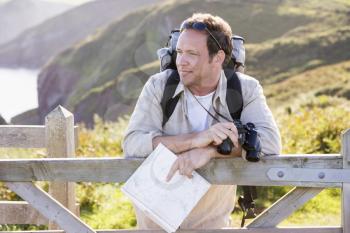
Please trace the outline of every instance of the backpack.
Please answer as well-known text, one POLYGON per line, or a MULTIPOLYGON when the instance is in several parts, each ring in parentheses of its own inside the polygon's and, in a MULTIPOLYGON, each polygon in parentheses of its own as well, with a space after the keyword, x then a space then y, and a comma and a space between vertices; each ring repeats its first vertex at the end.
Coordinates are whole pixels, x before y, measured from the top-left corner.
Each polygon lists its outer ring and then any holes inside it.
MULTIPOLYGON (((172 30, 167 43, 166 47, 160 49, 156 52, 160 61, 160 71, 171 70, 171 72, 168 78, 163 92, 163 96, 160 104, 163 112, 163 117, 162 126, 164 126, 171 116, 175 108, 180 97, 180 95, 178 95, 173 98, 175 91, 180 80, 176 65, 176 46, 180 32, 179 30, 172 30)), ((245 39, 236 35, 231 38, 233 49, 231 54, 231 58, 229 62, 224 68, 225 75, 227 78, 227 83, 226 100, 232 119, 240 119, 243 108, 243 102, 241 84, 237 75, 237 70, 244 70, 245 55, 244 40, 245 39)), ((245 219, 257 217, 254 210, 255 206, 254 199, 257 199, 256 187, 254 186, 242 186, 244 195, 239 197, 238 202, 243 212, 241 227, 244 226, 245 219)))

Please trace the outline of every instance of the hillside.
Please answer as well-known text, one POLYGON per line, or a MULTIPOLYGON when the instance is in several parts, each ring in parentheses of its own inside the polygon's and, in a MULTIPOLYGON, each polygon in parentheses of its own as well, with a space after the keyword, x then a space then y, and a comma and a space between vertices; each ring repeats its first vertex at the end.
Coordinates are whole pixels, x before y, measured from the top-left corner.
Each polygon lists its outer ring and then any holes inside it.
POLYGON ((311 101, 316 97, 322 95, 331 97, 336 104, 340 107, 350 109, 350 60, 332 65, 327 65, 307 71, 291 77, 284 81, 269 85, 265 85, 264 88, 265 95, 268 100, 269 106, 274 110, 276 114, 287 111, 291 112, 295 109, 297 109, 302 105, 311 101))
POLYGON ((42 0, 13 0, 8 2, 0 4, 0 44, 8 42, 16 37, 25 30, 37 25, 43 22, 48 19, 66 11, 72 7, 71 5, 51 2, 46 1, 42 0))
POLYGON ((14 67, 39 68, 49 61, 49 59, 65 49, 72 46, 96 31, 100 30, 114 20, 120 19, 133 10, 155 3, 160 0, 135 0, 131 1, 125 0, 100 0, 86 3, 51 19, 37 26, 27 30, 13 40, 1 46, 0 47, 0 67, 14 67))
POLYGON ((247 73, 255 76, 267 84, 277 82, 306 71, 328 64, 334 64, 350 59, 350 54, 346 52, 350 50, 349 6, 339 1, 333 1, 323 5, 317 1, 308 1, 306 5, 293 1, 284 0, 254 1, 170 1, 153 8, 136 12, 110 25, 104 30, 62 53, 44 67, 39 77, 39 113, 42 119, 52 108, 58 104, 64 105, 76 114, 76 120, 91 124, 93 114, 96 113, 108 120, 111 115, 115 118, 131 109, 137 95, 128 93, 138 93, 149 74, 157 71, 158 67, 155 54, 156 49, 163 46, 170 30, 178 26, 182 20, 196 11, 204 11, 211 8, 211 13, 219 15, 226 19, 232 27, 235 34, 243 35, 249 43, 247 47, 247 73))

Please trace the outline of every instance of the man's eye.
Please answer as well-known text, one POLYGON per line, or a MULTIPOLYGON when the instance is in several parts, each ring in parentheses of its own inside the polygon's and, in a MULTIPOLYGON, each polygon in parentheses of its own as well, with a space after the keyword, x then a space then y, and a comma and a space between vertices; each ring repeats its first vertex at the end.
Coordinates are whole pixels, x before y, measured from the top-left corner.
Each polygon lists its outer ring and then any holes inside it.
POLYGON ((194 56, 198 56, 198 54, 194 52, 189 52, 190 55, 194 56))

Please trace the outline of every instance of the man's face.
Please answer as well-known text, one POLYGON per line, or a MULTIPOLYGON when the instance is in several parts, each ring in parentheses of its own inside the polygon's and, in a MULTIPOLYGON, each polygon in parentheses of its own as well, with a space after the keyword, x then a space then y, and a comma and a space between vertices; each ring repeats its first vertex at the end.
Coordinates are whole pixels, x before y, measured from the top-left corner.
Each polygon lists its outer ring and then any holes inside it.
POLYGON ((182 32, 179 37, 177 45, 177 54, 176 63, 179 74, 181 79, 185 86, 190 87, 194 87, 199 88, 206 84, 206 79, 212 78, 213 63, 210 60, 209 54, 207 46, 207 36, 204 32, 188 29, 182 32))

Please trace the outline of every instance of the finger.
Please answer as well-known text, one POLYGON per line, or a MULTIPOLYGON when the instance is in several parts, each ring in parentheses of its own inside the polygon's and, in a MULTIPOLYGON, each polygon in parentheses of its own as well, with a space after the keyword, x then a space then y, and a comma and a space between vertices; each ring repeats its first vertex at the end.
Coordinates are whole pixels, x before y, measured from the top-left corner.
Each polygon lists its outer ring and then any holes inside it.
POLYGON ((234 147, 238 147, 239 146, 238 143, 238 134, 237 129, 234 125, 234 124, 229 123, 231 124, 226 124, 226 126, 230 126, 229 125, 233 126, 233 128, 232 130, 227 128, 222 125, 222 127, 218 127, 217 129, 222 131, 221 132, 225 134, 225 139, 229 137, 232 142, 234 146, 234 147))
POLYGON ((234 134, 230 129, 223 127, 222 127, 217 130, 221 130, 219 131, 225 135, 225 138, 229 137, 229 136, 234 134))
POLYGON ((238 131, 236 127, 233 123, 228 124, 226 125, 230 125, 231 128, 220 128, 229 138, 230 136, 230 138, 232 142, 237 141, 238 141, 238 131))
POLYGON ((228 135, 226 135, 223 131, 225 130, 221 129, 218 128, 218 129, 213 130, 212 134, 218 137, 222 140, 226 139, 228 135))
POLYGON ((166 178, 166 181, 169 182, 179 168, 179 163, 177 159, 173 164, 172 167, 171 167, 169 172, 166 178))
POLYGON ((190 159, 186 159, 186 162, 184 168, 184 175, 185 175, 189 178, 193 177, 192 176, 193 170, 194 172, 194 167, 190 159))
POLYGON ((235 148, 238 148, 239 147, 238 138, 236 137, 231 138, 230 136, 230 138, 235 148))
POLYGON ((185 174, 188 178, 192 178, 193 177, 192 172, 193 174, 194 169, 192 165, 188 165, 187 167, 186 165, 186 168, 184 172, 184 176, 185 174))
POLYGON ((237 134, 234 132, 230 131, 229 135, 228 135, 231 140, 234 144, 236 146, 238 146, 238 134, 237 134))
POLYGON ((222 124, 216 126, 216 128, 222 131, 229 130, 235 132, 237 132, 237 129, 235 125, 233 125, 235 124, 230 122, 226 122, 222 124))
POLYGON ((184 166, 185 166, 183 157, 179 157, 178 159, 179 169, 179 173, 180 175, 184 175, 184 166))
POLYGON ((216 126, 211 129, 212 134, 214 134, 218 136, 223 140, 227 137, 227 134, 225 130, 228 130, 225 126, 217 124, 216 126))
POLYGON ((237 127, 233 124, 233 127, 229 129, 234 133, 234 134, 238 136, 238 131, 237 127))
POLYGON ((213 135, 213 144, 216 145, 220 145, 223 141, 221 138, 216 135, 213 135))
POLYGON ((235 128, 235 127, 234 123, 230 122, 224 122, 219 124, 221 125, 219 126, 222 126, 228 129, 235 128))
POLYGON ((211 136, 216 135, 220 137, 220 138, 225 137, 225 135, 220 128, 221 127, 217 125, 215 126, 210 129, 211 136))
POLYGON ((193 172, 191 172, 186 175, 189 179, 191 179, 193 178, 193 172))

